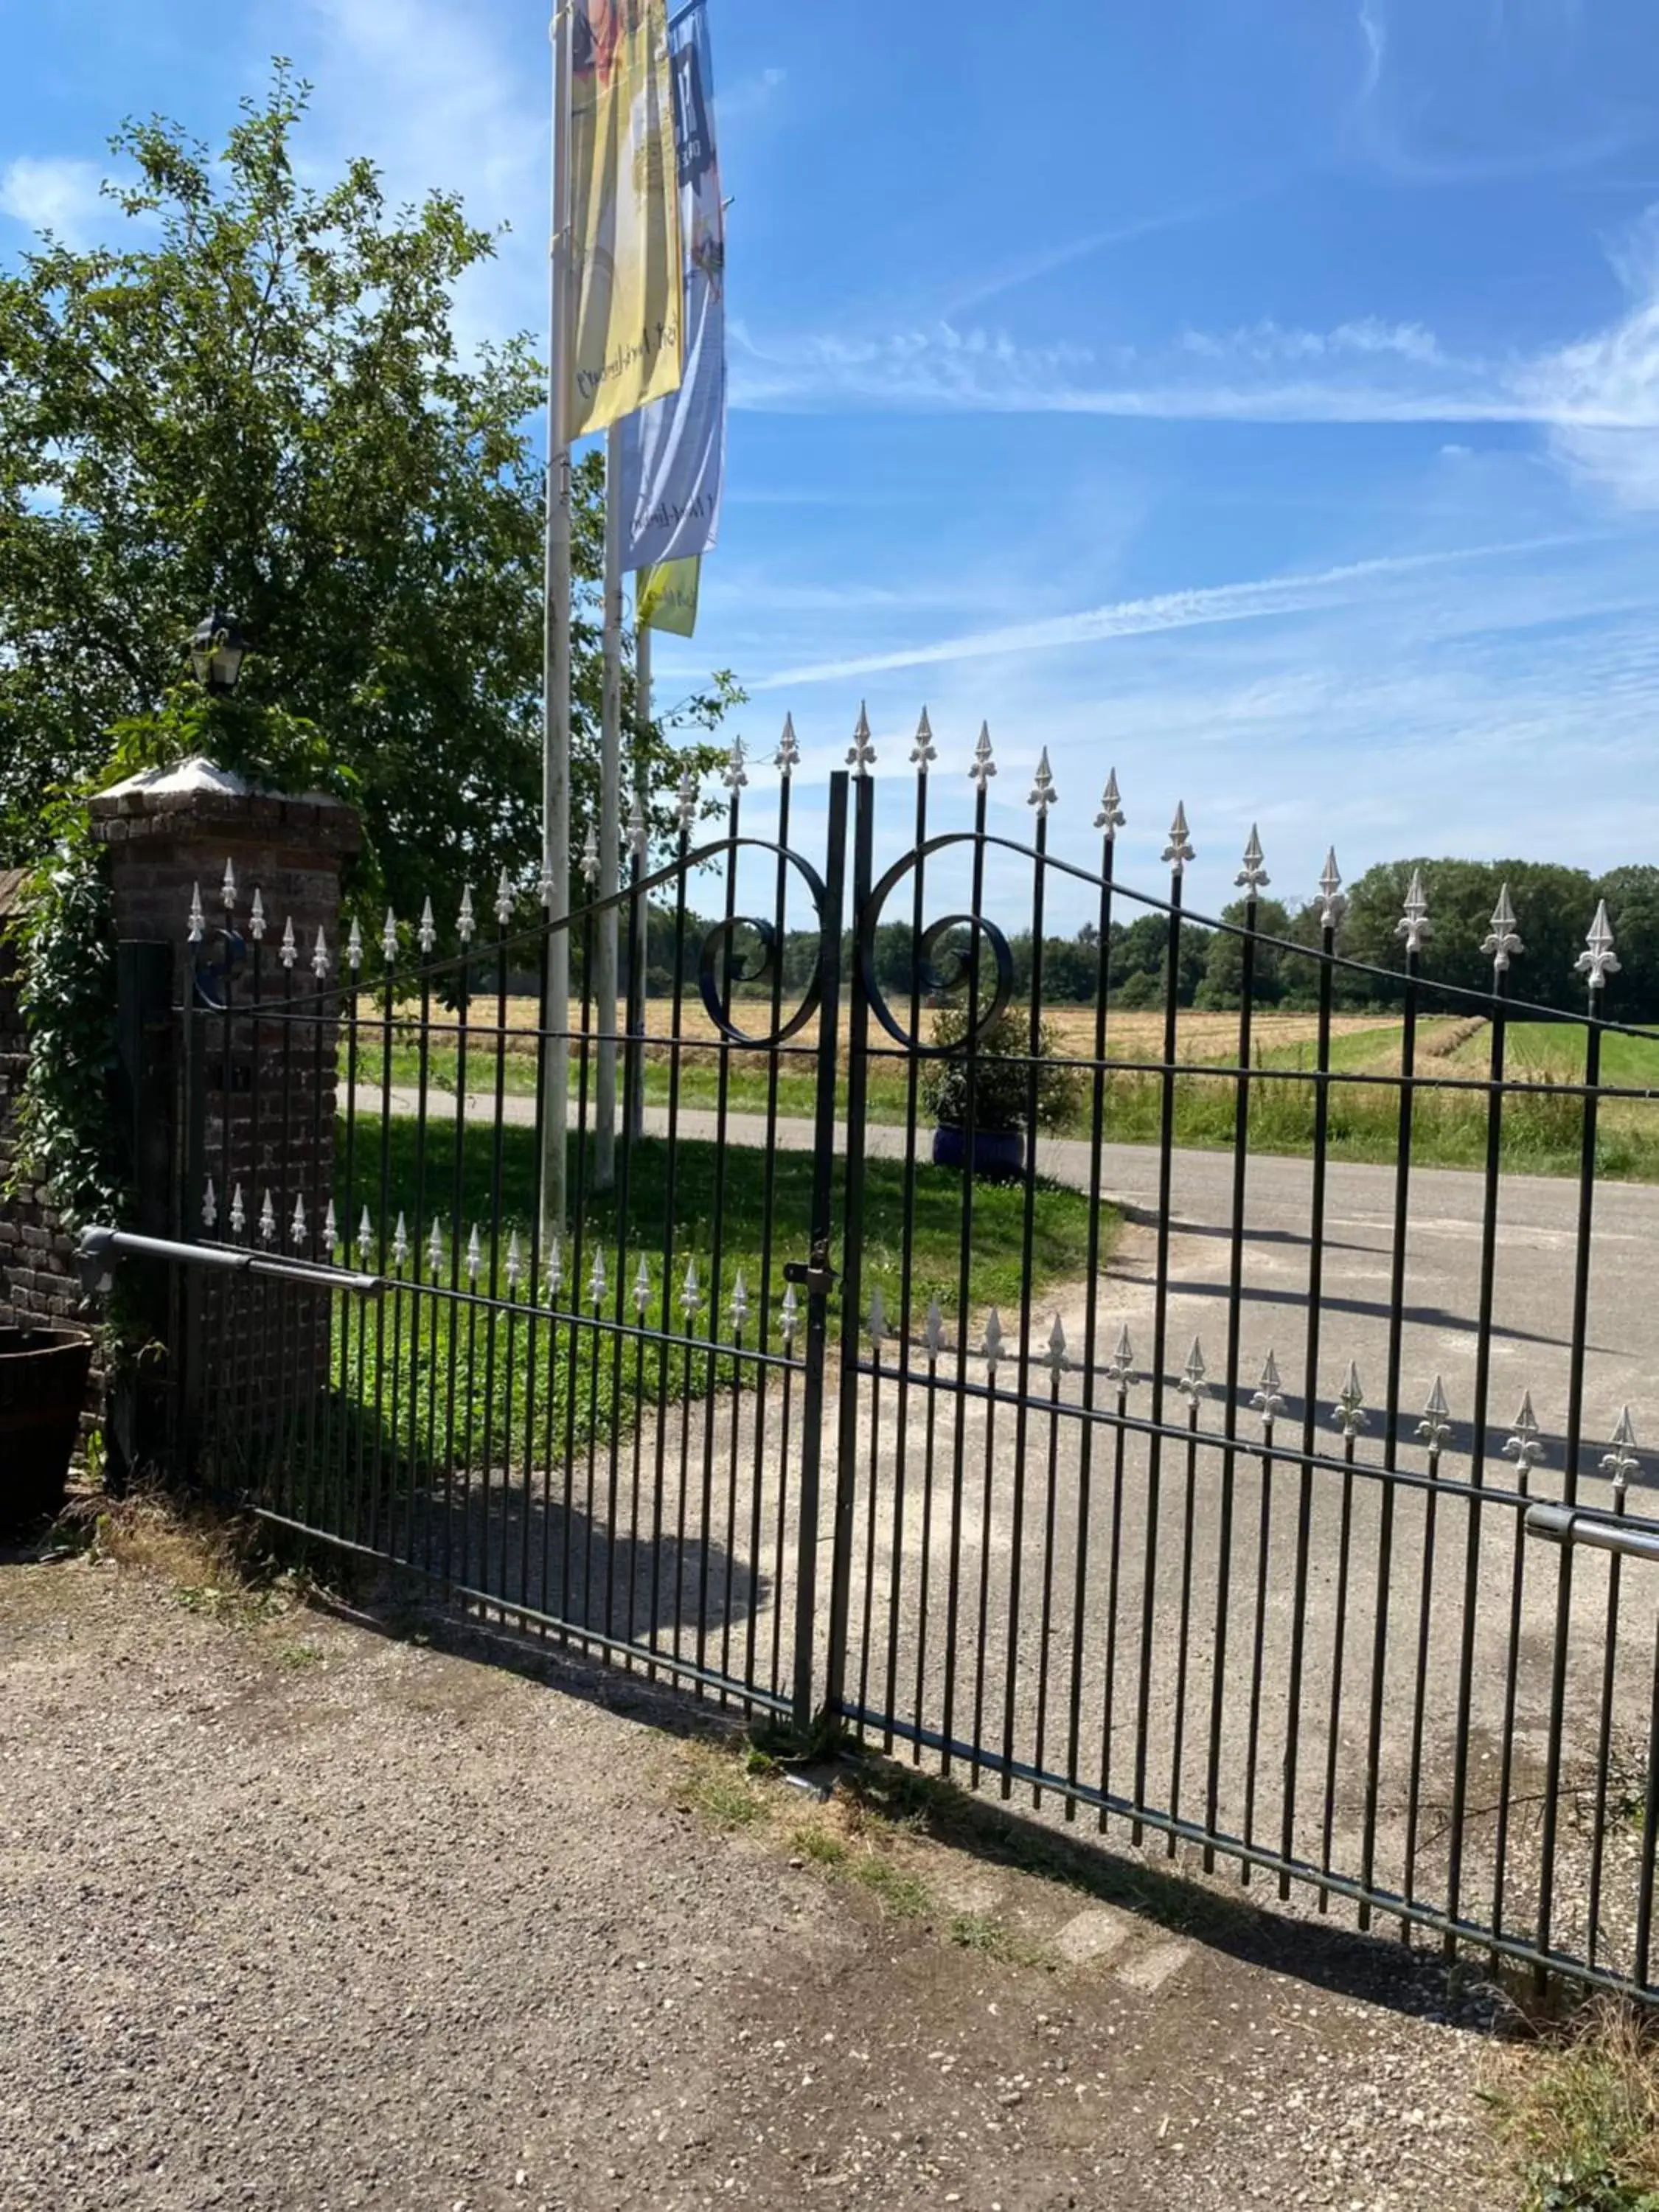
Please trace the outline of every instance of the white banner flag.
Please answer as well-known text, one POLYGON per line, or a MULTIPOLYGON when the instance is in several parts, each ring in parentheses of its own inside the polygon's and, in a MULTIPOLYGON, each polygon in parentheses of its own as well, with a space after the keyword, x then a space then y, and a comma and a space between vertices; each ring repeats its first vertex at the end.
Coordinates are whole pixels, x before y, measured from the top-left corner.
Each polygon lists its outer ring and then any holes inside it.
POLYGON ((706 6, 700 1, 669 27, 684 267, 682 381, 678 391, 625 418, 622 428, 624 568, 636 569, 701 555, 716 544, 725 455, 726 362, 724 336, 724 223, 715 147, 706 6))

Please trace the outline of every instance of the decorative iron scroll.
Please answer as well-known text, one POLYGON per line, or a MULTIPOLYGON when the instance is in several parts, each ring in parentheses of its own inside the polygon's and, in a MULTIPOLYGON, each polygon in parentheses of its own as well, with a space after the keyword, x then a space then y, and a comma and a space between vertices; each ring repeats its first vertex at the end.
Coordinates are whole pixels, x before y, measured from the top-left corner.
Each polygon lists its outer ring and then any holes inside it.
POLYGON ((776 921, 745 915, 732 915, 716 922, 704 935, 699 959, 698 985, 704 1008, 719 1033, 732 1042, 763 1050, 782 1045, 799 1032, 821 1005, 826 952, 827 889, 813 867, 798 854, 769 841, 746 837, 727 840, 686 859, 684 867, 724 854, 732 866, 739 847, 770 853, 798 872, 806 885, 817 919, 818 941, 813 969, 800 1002, 782 1025, 756 1036, 736 1024, 721 988, 771 981, 781 958, 781 935, 776 921), (751 929, 760 939, 760 956, 753 968, 730 965, 730 949, 739 928, 751 929))
POLYGON ((987 973, 979 939, 989 951, 994 989, 985 1011, 960 1040, 950 1044, 926 1043, 897 1018, 880 985, 875 969, 875 940, 886 901, 903 878, 943 845, 975 840, 956 836, 933 840, 894 865, 873 888, 860 917, 857 950, 860 975, 867 1001, 885 1030, 903 1048, 925 1057, 963 1056, 987 1035, 1011 1003, 1014 985, 1013 956, 1007 938, 998 925, 983 914, 950 914, 933 921, 921 934, 914 948, 915 981, 910 996, 917 1004, 956 992, 987 973), (934 960, 946 936, 957 928, 970 932, 969 945, 945 945, 941 960, 934 960))

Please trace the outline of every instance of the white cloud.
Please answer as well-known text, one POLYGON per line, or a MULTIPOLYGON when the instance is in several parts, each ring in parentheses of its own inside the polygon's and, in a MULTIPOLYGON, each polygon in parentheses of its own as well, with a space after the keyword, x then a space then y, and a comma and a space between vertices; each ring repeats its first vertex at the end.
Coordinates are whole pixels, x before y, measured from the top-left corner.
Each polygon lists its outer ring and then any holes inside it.
POLYGON ((0 173, 0 211, 33 232, 49 231, 64 245, 82 246, 106 209, 100 191, 104 171, 89 161, 66 157, 34 157, 24 155, 12 159, 0 173))
POLYGON ((1382 580, 1538 551, 1565 542, 1559 538, 1533 538, 1490 545, 1376 558, 1303 574, 1290 574, 1124 600, 1064 616, 995 629, 882 653, 788 668, 750 685, 754 691, 802 686, 923 665, 1045 651, 1216 624, 1294 616, 1365 599, 1382 580))

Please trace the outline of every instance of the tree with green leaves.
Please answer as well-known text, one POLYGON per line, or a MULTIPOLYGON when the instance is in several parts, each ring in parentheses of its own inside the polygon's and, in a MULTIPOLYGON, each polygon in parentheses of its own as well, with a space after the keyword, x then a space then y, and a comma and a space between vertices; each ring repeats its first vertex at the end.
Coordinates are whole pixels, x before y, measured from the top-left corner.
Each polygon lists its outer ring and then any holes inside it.
MULTIPOLYGON (((246 101, 217 159, 168 121, 130 122, 111 143, 128 179, 105 190, 131 227, 125 243, 78 251, 49 236, 0 278, 0 860, 35 857, 46 795, 97 775, 113 751, 123 767, 199 750, 271 782, 325 782, 360 805, 368 842, 361 892, 412 917, 427 895, 452 913, 464 880, 535 882, 540 854, 544 465, 532 441, 544 374, 525 337, 465 352, 454 333, 454 289, 495 247, 448 191, 393 210, 366 159, 322 190, 299 182, 295 142, 308 91, 280 61, 264 102, 246 101), (212 606, 234 608, 252 647, 234 700, 207 701, 189 684, 183 641, 212 606)), ((580 835, 597 799, 602 493, 596 457, 576 473, 573 815, 580 835)), ((719 677, 670 718, 695 739, 738 694, 719 677)), ((665 819, 680 765, 660 727, 650 734, 650 781, 665 819)))
MULTIPOLYGON (((1553 1009, 1582 1010, 1585 995, 1572 968, 1595 909, 1595 889, 1586 872, 1554 863, 1518 860, 1407 860, 1374 866, 1354 884, 1339 945, 1353 960, 1397 971, 1404 967, 1397 931, 1413 873, 1420 873, 1431 930, 1421 961, 1425 976, 1480 994, 1491 990, 1493 972, 1491 957, 1483 951, 1499 893, 1507 882, 1524 951, 1510 976, 1512 996, 1553 1009)), ((1390 987, 1382 994, 1391 1004, 1395 994, 1390 987)))

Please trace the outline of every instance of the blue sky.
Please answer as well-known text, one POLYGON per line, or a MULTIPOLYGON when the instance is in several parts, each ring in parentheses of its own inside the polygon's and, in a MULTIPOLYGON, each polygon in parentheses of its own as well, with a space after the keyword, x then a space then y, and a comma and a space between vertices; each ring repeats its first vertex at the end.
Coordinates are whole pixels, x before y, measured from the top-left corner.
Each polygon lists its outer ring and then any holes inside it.
MULTIPOLYGON (((901 768, 919 707, 928 702, 954 808, 981 716, 998 741, 997 811, 1012 825, 1045 743, 1060 794, 1055 842, 1083 860, 1105 769, 1116 763, 1129 818, 1121 865, 1150 889, 1175 799, 1191 817, 1200 902, 1224 898, 1251 821, 1259 820, 1276 891, 1308 895, 1332 839, 1347 874, 1404 850, 1547 854, 1595 867, 1659 856, 1659 33, 1650 0, 1135 0, 995 9, 978 0, 899 9, 866 0, 709 0, 728 222, 732 411, 727 502, 696 640, 659 648, 665 696, 695 672, 729 665, 752 693, 739 724, 763 754, 791 708, 805 750, 802 797, 841 759, 863 697, 884 769, 901 768)), ((307 152, 321 173, 367 149, 401 193, 448 185, 514 234, 464 304, 470 330, 542 327, 547 178, 546 11, 518 0, 298 0, 211 9, 194 0, 0 0, 11 64, 0 87, 0 252, 47 221, 73 237, 97 230, 103 137, 122 113, 160 107, 211 136, 282 50, 318 88, 307 152)))

